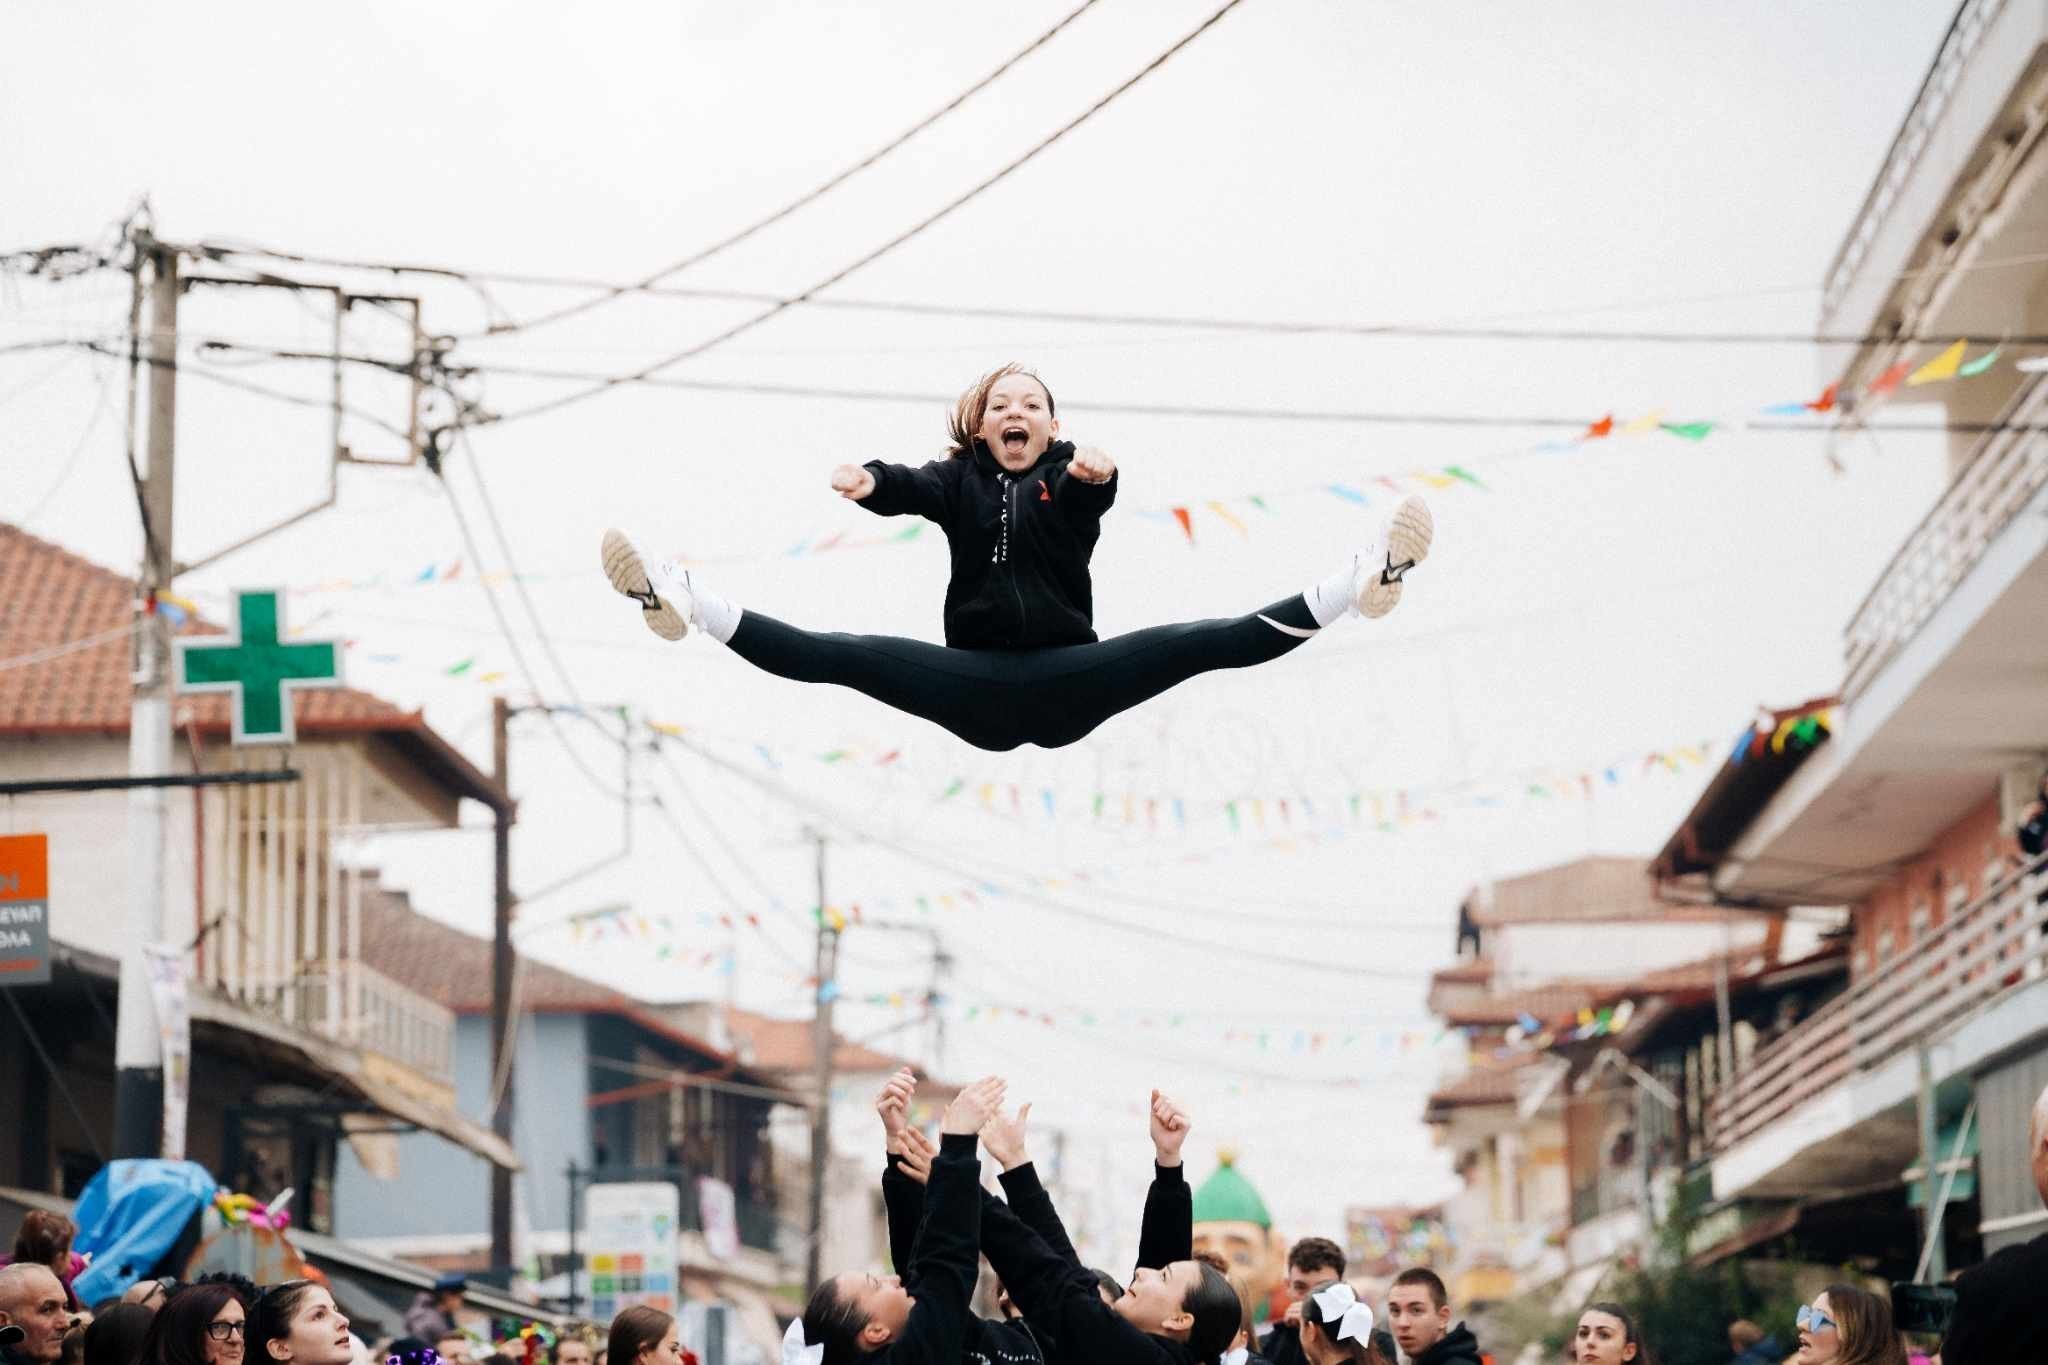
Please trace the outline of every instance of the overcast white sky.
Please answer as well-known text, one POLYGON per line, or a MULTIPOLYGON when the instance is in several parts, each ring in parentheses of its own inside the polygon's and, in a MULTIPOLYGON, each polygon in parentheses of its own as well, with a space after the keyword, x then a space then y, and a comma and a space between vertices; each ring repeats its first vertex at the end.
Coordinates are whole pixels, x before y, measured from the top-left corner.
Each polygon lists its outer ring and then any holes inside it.
MULTIPOLYGON (((988 878, 1015 889, 1085 870, 1107 880, 930 913, 955 961, 956 1010, 998 1001, 1054 1011, 1058 1024, 953 1020, 946 1071, 1001 1070, 1069 1140, 1077 1187, 1144 1161, 1138 1100, 1158 1083, 1195 1110, 1194 1176, 1231 1144, 1291 1235, 1335 1231, 1343 1204, 1416 1201, 1451 1186, 1418 1116, 1439 1058, 1398 1038, 1422 1027, 1425 975, 1452 955, 1454 902, 1468 884, 1597 852, 1651 852, 1697 793, 1706 771, 1630 777, 1602 798, 1454 810, 1439 825, 1277 846, 1227 832, 1222 800, 1445 786, 1596 769, 1618 758, 1729 735, 1754 711, 1835 687, 1841 623, 1938 483, 1934 444, 1860 442, 1833 475, 1816 437, 1725 431, 1698 445, 1652 436, 1562 454, 1517 454, 1558 433, 1102 412, 1111 404, 1695 420, 1810 395, 1833 371, 1814 348, 1281 336, 985 318, 984 307, 1356 322, 1479 321, 1790 331, 1813 327, 1819 282, 1951 17, 1945 5, 1323 3, 1251 0, 1065 142, 833 295, 963 306, 957 318, 799 308, 675 372, 696 379, 946 395, 1012 357, 1044 371, 1070 435, 1111 449, 1125 480, 1094 567, 1102 631, 1257 607, 1324 574, 1378 513, 1310 489, 1428 465, 1467 464, 1490 486, 1436 493, 1437 552, 1390 621, 1350 624, 1266 669, 1198 680, 1063 751, 984 755, 851 693, 768 680, 705 640, 660 647, 595 572, 597 534, 614 522, 698 557, 735 600, 810 626, 939 637, 943 543, 788 556, 808 538, 889 530, 825 489, 835 463, 938 453, 939 405, 641 388, 477 434, 450 481, 482 535, 481 472, 570 681, 558 678, 508 595, 541 689, 692 729, 783 795, 683 756, 639 768, 712 861, 709 877, 655 811, 641 812, 629 862, 528 908, 529 924, 615 902, 674 919, 677 955, 725 946, 697 917, 739 901, 764 923, 738 939, 738 1000, 801 1014, 812 869, 802 802, 830 821, 832 900, 899 906, 988 878), (1198 510, 1196 548, 1149 511, 1257 494, 1273 506, 1241 535, 1198 510), (1123 825, 1123 792, 1186 800, 1189 829, 1123 825), (1376 974, 1292 968, 1217 944, 1376 974), (833 748, 896 763, 818 763, 833 748)), ((145 191, 165 237, 254 242, 309 254, 620 280, 652 272, 758 217, 895 135, 1050 25, 1071 2, 856 7, 724 2, 650 6, 35 6, 13 16, 0 113, 11 166, 0 247, 97 238, 145 191)), ((224 588, 385 578, 385 588, 294 595, 293 619, 354 640, 349 680, 411 706, 487 764, 488 672, 528 697, 473 574, 425 588, 407 580, 465 554, 446 500, 424 472, 348 471, 339 508, 182 584, 214 610, 224 588)), ((1210 12, 1207 4, 1104 0, 1039 53, 869 174, 677 283, 750 290, 801 290, 923 216, 1087 107, 1210 12)), ((110 566, 132 567, 141 543, 118 454, 119 371, 80 354, 0 355, 0 515, 110 566)), ((178 551, 189 558, 319 496, 325 418, 194 378, 180 386, 178 551)), ((747 315, 743 304, 632 298, 559 325, 462 348, 474 362, 609 372, 677 350, 747 315)), ((518 881, 536 887, 615 846, 619 819, 535 719, 515 741, 518 881)), ((461 832, 384 840, 376 856, 426 911, 481 931, 489 923, 489 838, 461 832)), ((0 342, 120 330, 126 278, 112 273, 0 295, 0 342)), ((721 993, 722 977, 656 957, 657 940, 581 944, 562 931, 531 935, 537 954, 658 999, 721 993)), ((234 290, 188 296, 187 332, 316 351, 328 342, 321 308, 234 290)), ((928 971, 921 940, 871 931, 848 937, 847 997, 917 987, 928 971)), ((422 293, 430 331, 472 332, 487 318, 462 286, 300 267, 300 277, 422 293)), ((290 361, 231 371, 214 371, 319 396, 325 375, 290 361)), ((499 411, 562 392, 559 384, 487 374, 480 392, 499 411)), ((522 317, 580 294, 494 285, 497 306, 522 317)), ((351 401, 402 421, 397 389, 351 374, 351 401)), ((395 335, 372 314, 350 324, 350 346, 388 352, 395 335)), ((849 1004, 849 1033, 887 1029, 896 1011, 849 1004)), ((579 737, 587 761, 614 773, 617 755, 579 737)))

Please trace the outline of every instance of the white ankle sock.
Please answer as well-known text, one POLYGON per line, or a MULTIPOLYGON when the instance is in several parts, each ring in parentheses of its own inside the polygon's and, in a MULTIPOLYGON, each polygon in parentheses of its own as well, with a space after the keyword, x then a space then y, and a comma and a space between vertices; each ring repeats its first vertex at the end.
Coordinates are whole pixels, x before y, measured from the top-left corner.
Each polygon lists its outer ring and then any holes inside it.
POLYGON ((710 589, 693 573, 687 579, 694 607, 693 614, 694 624, 721 643, 729 643, 742 618, 742 609, 728 599, 710 589))
POLYGON ((1353 609, 1355 601, 1356 560, 1354 556, 1344 567, 1306 589, 1303 594, 1307 607, 1319 627, 1326 627, 1341 619, 1353 609))
MULTIPOLYGON (((742 609, 709 587, 701 576, 676 560, 666 560, 654 569, 655 588, 658 593, 669 587, 680 589, 688 598, 687 614, 692 625, 722 643, 729 643, 741 620, 742 609)), ((671 602, 681 610, 682 602, 671 602)))

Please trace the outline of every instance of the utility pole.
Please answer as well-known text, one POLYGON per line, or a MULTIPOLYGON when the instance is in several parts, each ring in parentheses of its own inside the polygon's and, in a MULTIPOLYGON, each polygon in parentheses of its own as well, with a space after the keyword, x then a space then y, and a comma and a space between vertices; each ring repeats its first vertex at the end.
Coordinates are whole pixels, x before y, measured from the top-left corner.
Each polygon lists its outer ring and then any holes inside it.
MULTIPOLYGON (((497 1081, 497 1095, 491 1118, 492 1132, 509 1146, 513 1139, 515 1043, 512 1033, 511 1001, 514 960, 511 933, 514 906, 510 870, 510 839, 515 810, 501 805, 494 813, 494 932, 492 958, 491 1074, 497 1081)), ((491 1174, 491 1268, 502 1269, 513 1266, 512 1224, 513 1172, 493 1163, 491 1174)), ((492 700, 494 777, 501 791, 509 794, 509 721, 511 709, 501 694, 492 700)))
POLYGON ((809 1244, 806 1260, 806 1294, 815 1291, 820 1281, 822 1248, 825 1225, 824 1193, 830 1154, 830 1119, 834 1053, 832 1025, 834 1000, 836 996, 836 964, 839 934, 828 915, 826 885, 826 838, 822 830, 811 830, 810 835, 815 847, 817 894, 816 989, 813 1026, 813 1047, 816 1082, 812 1119, 808 1211, 809 1244))
MULTIPOLYGON (((149 362, 146 471, 139 493, 146 547, 139 593, 129 764, 131 777, 160 777, 169 774, 171 747, 170 627, 158 604, 176 572, 172 549, 177 318, 179 287, 177 252, 139 234, 133 241, 138 290, 145 257, 152 268, 149 328, 143 354, 149 362)), ((120 971, 116 1035, 115 1158, 154 1158, 164 1153, 163 1052, 146 953, 164 937, 167 792, 162 786, 140 786, 130 793, 128 819, 128 915, 120 971)))

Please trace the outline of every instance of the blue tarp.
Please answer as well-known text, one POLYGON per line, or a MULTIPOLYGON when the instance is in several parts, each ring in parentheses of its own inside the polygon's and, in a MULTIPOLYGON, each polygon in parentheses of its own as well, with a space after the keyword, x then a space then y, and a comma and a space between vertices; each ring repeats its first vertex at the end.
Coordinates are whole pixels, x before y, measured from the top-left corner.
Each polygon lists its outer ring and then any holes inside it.
POLYGON ((208 1171, 198 1163, 149 1159, 124 1159, 109 1163, 91 1179, 78 1201, 72 1217, 79 1227, 74 1249, 92 1255, 92 1265, 78 1276, 73 1287, 79 1301, 89 1304, 119 1294, 138 1280, 156 1272, 159 1261, 174 1248, 194 1216, 213 1201, 217 1185, 208 1171))

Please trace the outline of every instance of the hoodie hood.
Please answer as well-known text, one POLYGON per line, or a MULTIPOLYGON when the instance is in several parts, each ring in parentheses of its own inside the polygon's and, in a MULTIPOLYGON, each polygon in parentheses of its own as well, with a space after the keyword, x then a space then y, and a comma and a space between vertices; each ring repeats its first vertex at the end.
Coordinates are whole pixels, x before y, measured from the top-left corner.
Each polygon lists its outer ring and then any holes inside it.
POLYGON ((1481 1365, 1481 1356, 1476 1338, 1462 1321, 1432 1347, 1413 1358, 1414 1365, 1481 1365))

